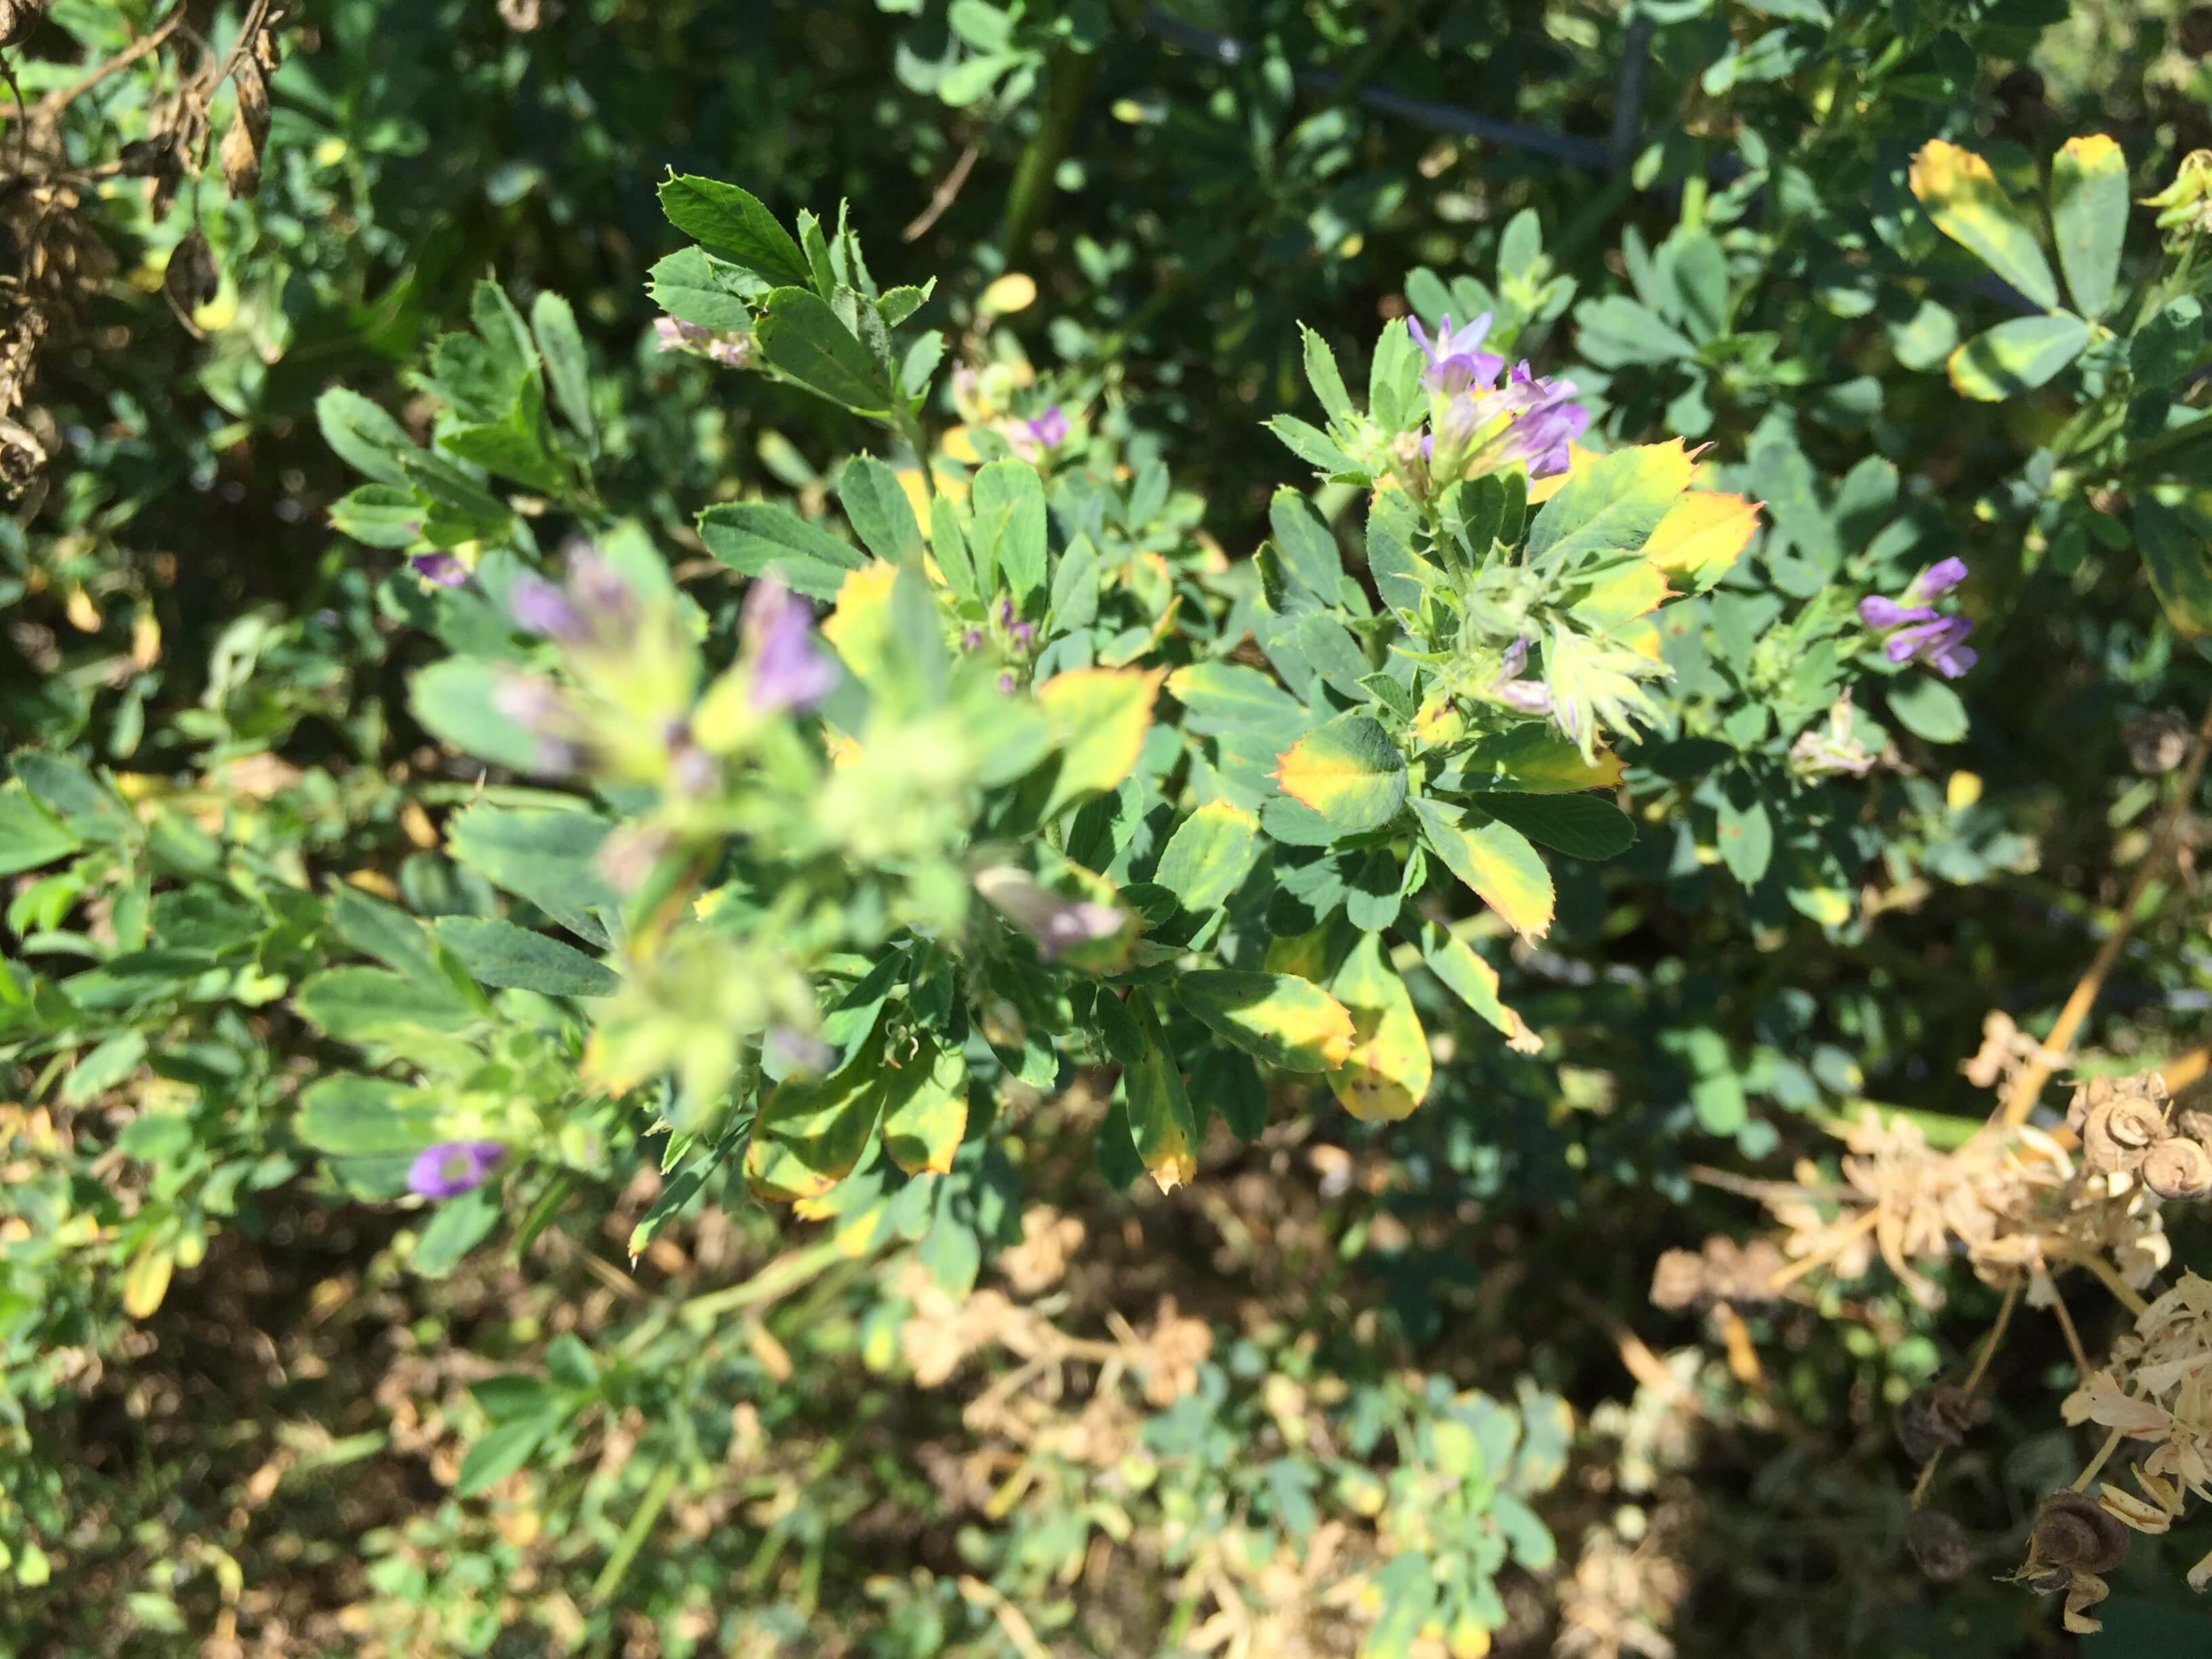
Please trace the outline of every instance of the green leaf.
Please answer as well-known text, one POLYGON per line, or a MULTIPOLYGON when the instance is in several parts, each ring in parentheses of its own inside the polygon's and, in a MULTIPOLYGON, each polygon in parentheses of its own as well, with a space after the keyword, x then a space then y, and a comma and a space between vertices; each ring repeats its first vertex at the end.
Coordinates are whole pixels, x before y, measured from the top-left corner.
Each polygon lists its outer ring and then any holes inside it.
POLYGON ((444 978, 415 980, 378 968, 355 966, 329 969, 309 977, 301 987, 295 1000, 301 1017, 335 1039, 355 1042, 399 1036, 412 1031, 451 1032, 465 1029, 480 1016, 444 978))
POLYGON ((869 561, 864 553, 781 507, 761 503, 737 503, 710 507, 698 514, 696 528, 709 553, 721 563, 745 576, 774 575, 793 591, 825 600, 835 600, 847 572, 865 567, 869 561))
POLYGON ((2082 319, 2061 310, 2044 316, 2015 318, 1996 325, 1957 347, 1948 360, 1949 379, 1961 396, 1984 402, 1997 402, 2045 385, 2073 362, 2088 341, 2089 326, 2082 319))
POLYGON ((447 1276, 475 1246, 489 1234, 502 1214, 500 1184, 495 1180, 438 1204, 418 1236, 410 1265, 417 1274, 431 1279, 447 1276))
POLYGON ((1176 894, 1186 909, 1198 915, 1219 908, 1241 885, 1257 861, 1263 843, 1258 817, 1226 801, 1215 801, 1196 809, 1176 830, 1160 858, 1153 880, 1176 894))
POLYGON ((925 544, 909 501, 892 468, 871 456, 857 455, 849 459, 838 477, 839 500, 860 540, 877 557, 891 564, 920 564, 925 544))
POLYGON ((544 741, 498 708, 500 688, 514 677, 514 671, 483 659, 453 658, 434 664, 416 674, 410 687, 410 708, 425 729, 465 754, 515 771, 535 774, 551 769, 551 757, 544 741))
POLYGON ((1344 574, 1340 553, 1333 533, 1303 494, 1287 487, 1278 490, 1270 501, 1269 519, 1274 538, 1289 570, 1326 604, 1338 603, 1344 574))
POLYGON ((812 392, 861 416, 887 419, 896 398, 884 368, 825 301, 809 289, 789 287, 775 289, 769 296, 755 331, 762 357, 775 368, 812 392))
POLYGON ((557 1415, 546 1415, 500 1423, 471 1447, 461 1460, 452 1491, 456 1498, 470 1498, 495 1485, 521 1468, 560 1421, 557 1415))
POLYGON ((684 175, 662 181, 658 194, 665 216, 714 256, 741 267, 774 285, 806 284, 812 275, 798 244, 757 198, 737 186, 693 175, 684 175))
POLYGON ((65 1075, 60 1093, 64 1103, 80 1108, 131 1077, 149 1052, 145 1035, 132 1030, 112 1033, 79 1059, 65 1075))
POLYGON ((433 924, 438 938, 475 979, 486 985, 525 989, 555 996, 606 996, 620 988, 620 978, 614 971, 568 944, 496 919, 446 915, 433 924))
POLYGON ((386 485, 406 483, 400 457, 417 453, 418 447, 394 417, 363 396, 345 388, 333 386, 321 394, 315 404, 316 419, 325 444, 345 462, 372 480, 386 485))
POLYGON ((1571 472, 1565 484, 1540 508, 1529 528, 1526 556, 1530 565, 1555 568, 1585 553, 1601 550, 1635 551, 1640 549, 1688 484, 1695 463, 1680 440, 1638 447, 1603 455, 1571 472))
POLYGON ((367 545, 404 549, 422 537, 428 507, 410 485, 374 483, 359 486, 331 505, 328 516, 334 530, 367 545))
POLYGON ((1377 1602, 1377 1614, 1360 1649, 1358 1659, 1408 1659, 1414 1641, 1436 1610, 1437 1591, 1431 1565, 1426 1556, 1407 1550, 1393 1556, 1369 1576, 1377 1602))
POLYGON ((1175 671, 1166 682, 1168 690, 1185 709, 1185 729, 1199 735, 1232 735, 1255 726, 1284 732, 1285 744, 1304 731, 1311 718, 1307 708, 1267 676, 1241 665, 1202 661, 1175 671))
POLYGON ((1554 914, 1555 893, 1547 868, 1528 839, 1510 825, 1496 821, 1469 828, 1459 811, 1436 801, 1417 797, 1413 803, 1427 844, 1451 872, 1519 933, 1538 938, 1548 930, 1554 914))
POLYGON ((81 850, 82 842, 21 788, 0 789, 0 876, 12 876, 47 864, 81 850))
POLYGON ((597 860, 612 824, 592 811, 504 808, 478 802, 458 815, 447 826, 447 848, 451 855, 504 890, 526 899, 561 925, 600 949, 610 942, 602 916, 618 914, 621 898, 601 872, 597 860))
POLYGON ((1589 793, 1544 793, 1501 792, 1483 796, 1478 804, 1482 811, 1515 828, 1533 842, 1574 857, 1595 860, 1609 859, 1626 850, 1635 841, 1634 822, 1609 801, 1589 793))
POLYGON ((1323 432, 1304 421, 1284 414, 1262 423, 1297 455, 1328 476, 1347 475, 1365 476, 1356 462, 1323 432))
POLYGON ((1139 990, 1129 1000, 1144 1041, 1144 1053, 1137 1063, 1124 1069, 1122 1079, 1133 1143, 1140 1160, 1164 1194, 1188 1183, 1196 1174, 1197 1123, 1182 1079, 1147 994, 1139 990))
POLYGON ((2051 209, 2060 265, 2076 310, 2092 319, 2100 316, 2109 306, 2118 276, 2129 216, 2128 167, 2119 144, 2105 134, 2070 137, 2053 159, 2051 185, 2051 209))
POLYGON ((1285 795, 1316 812, 1341 832, 1358 833, 1380 829, 1395 818, 1407 797, 1406 759, 1386 728, 1370 716, 1352 712, 1324 723, 1280 754, 1275 778, 1285 795))
POLYGON ((1046 505, 1042 483, 1035 468, 1018 459, 994 461, 977 471, 972 481, 970 496, 978 568, 994 567, 1000 573, 1020 611, 1034 619, 1041 614, 1047 579, 1048 550, 1046 505), (994 556, 987 557, 982 547, 988 536, 994 556))
POLYGON ((301 1142, 333 1157, 410 1156, 452 1136, 454 1122, 439 1107, 430 1092, 388 1079, 338 1073, 319 1079, 301 1091, 293 1127, 301 1142))
POLYGON ((1292 1072, 1326 1073, 1341 1065, 1350 1052, 1354 1035, 1352 1016, 1340 1002, 1321 987, 1293 975, 1228 969, 1199 969, 1179 974, 1173 981, 1174 993, 1185 1008, 1226 1042, 1273 1066, 1292 1072))
MULTIPOLYGON (((656 306, 673 318, 714 331, 750 332, 753 319, 751 307, 718 277, 715 264, 703 250, 692 246, 670 254, 655 264, 649 273, 648 291, 656 306)), ((739 275, 738 281, 750 284, 756 279, 739 275)))
POLYGON ((1300 323, 1304 362, 1307 379, 1330 421, 1342 420, 1356 413, 1330 347, 1319 334, 1300 323))
POLYGON ((829 1077, 789 1079, 776 1086, 760 1104, 745 1161, 745 1172, 752 1191, 763 1199, 787 1202, 821 1196, 852 1171, 874 1131, 884 1102, 878 1052, 865 1043, 855 1059, 829 1077))
POLYGON ((532 309, 532 330, 554 401, 565 419, 592 450, 598 449, 597 428, 590 399, 590 370, 587 352, 568 301, 547 289, 539 293, 532 309))
POLYGON ((1624 296, 1611 295, 1585 302, 1576 309, 1577 345, 1583 356, 1600 368, 1612 368, 1631 364, 1668 364, 1697 357, 1697 344, 1647 308, 1624 296))
POLYGON ((1990 268, 2037 307, 2047 311, 2058 304, 2057 287, 2031 225, 2002 190, 1986 161, 1977 154, 1942 140, 1932 140, 1914 156, 1910 173, 1911 189, 1936 228, 1979 257, 1990 268))
POLYGON ((1717 838, 1721 860, 1747 890, 1757 884, 1769 868, 1774 848, 1774 831, 1771 819, 1764 805, 1755 799, 1741 806, 1724 795, 1717 811, 1717 838))
POLYGON ((1270 1114, 1267 1088, 1251 1057, 1241 1051, 1212 1046, 1194 1062, 1188 1078, 1188 1092, 1194 1101, 1206 1101, 1236 1136, 1247 1142, 1258 1139, 1266 1131, 1270 1114))
POLYGON ((1513 1041, 1516 1048, 1526 1048, 1535 1042, 1519 1014, 1502 1003, 1500 979, 1497 970, 1465 941, 1436 922, 1424 922, 1418 940, 1424 962, 1475 1014, 1513 1041))
POLYGON ((2145 322, 2130 343, 2130 367, 2136 379, 2148 388, 2161 388, 2174 384, 2199 365, 2205 354, 2204 311, 2202 302, 2192 295, 2184 295, 2171 301, 2145 322))
POLYGON ((331 895, 327 913, 333 931, 345 944, 410 978, 432 981, 441 980, 443 975, 429 935, 420 922, 398 908, 342 884, 331 895))
POLYGON ((1893 684, 1888 700, 1892 711, 1905 726, 1928 742, 1942 744, 1954 743, 1965 737, 1969 726, 1966 707, 1955 691, 1942 681, 1926 675, 1914 675, 1893 684))
POLYGON ((968 1124, 968 1063, 958 1047, 941 1047, 923 1037, 916 1052, 885 1077, 886 1103, 882 1122, 884 1148, 893 1161, 908 1174, 949 1172, 968 1124))
MULTIPOLYGON (((2136 537, 2153 586, 2174 629, 2187 636, 2212 633, 2212 551, 2203 533, 2196 526, 2145 494, 2139 495, 2132 514, 2136 537)), ((4 834, 0 834, 0 847, 4 847, 4 834)))

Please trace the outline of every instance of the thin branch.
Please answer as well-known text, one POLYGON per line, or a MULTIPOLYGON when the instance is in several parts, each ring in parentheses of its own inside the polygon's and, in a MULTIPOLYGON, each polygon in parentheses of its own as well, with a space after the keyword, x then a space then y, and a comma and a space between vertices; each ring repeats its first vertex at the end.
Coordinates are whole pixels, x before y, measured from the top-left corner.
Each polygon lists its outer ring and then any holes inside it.
POLYGON ((980 154, 979 143, 971 141, 963 149, 944 179, 939 184, 925 210, 902 230, 902 240, 910 243, 925 235, 958 196, 980 154))

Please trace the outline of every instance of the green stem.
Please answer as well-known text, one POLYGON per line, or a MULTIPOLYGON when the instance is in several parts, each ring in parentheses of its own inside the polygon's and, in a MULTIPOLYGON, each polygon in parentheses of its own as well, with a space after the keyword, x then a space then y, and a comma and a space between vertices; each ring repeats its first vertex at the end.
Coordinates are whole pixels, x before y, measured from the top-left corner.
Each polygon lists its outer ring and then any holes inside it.
POLYGON ((604 1605, 618 1585, 672 1495, 679 1477, 673 1461, 661 1463, 607 1563, 592 1587, 593 1602, 604 1605))
POLYGON ((1046 102, 1038 126, 1018 161, 1002 222, 999 246, 1011 266, 1025 247, 1036 228, 1060 161, 1064 160, 1092 70, 1093 57, 1077 53, 1064 43, 1056 43, 1048 52, 1046 102))

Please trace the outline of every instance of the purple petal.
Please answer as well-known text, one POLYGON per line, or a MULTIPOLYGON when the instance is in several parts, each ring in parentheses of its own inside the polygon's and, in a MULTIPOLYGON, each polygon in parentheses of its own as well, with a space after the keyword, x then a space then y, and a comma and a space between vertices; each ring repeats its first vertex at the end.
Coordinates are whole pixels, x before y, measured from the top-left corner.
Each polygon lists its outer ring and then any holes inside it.
POLYGON ((1860 618, 1868 627, 1878 629, 1889 629, 1911 623, 1926 622, 1934 619, 1937 614, 1933 609, 1923 606, 1907 606, 1884 596, 1870 595, 1862 599, 1857 608, 1860 618))
POLYGON ((750 649, 752 674, 750 701, 755 710, 766 714, 807 710, 817 703, 838 684, 837 665, 817 644, 811 607, 771 576, 757 580, 746 597, 742 625, 750 649))
POLYGON ((509 606, 514 620, 525 631, 568 642, 581 638, 586 631, 580 614, 560 589, 536 576, 524 576, 514 582, 509 591, 509 606))
POLYGON ((410 1190, 426 1198, 444 1199, 459 1195, 482 1186, 505 1157, 507 1150, 501 1143, 486 1140, 465 1140, 443 1143, 426 1149, 411 1162, 406 1182, 410 1190))
POLYGON ((1904 599, 1906 605, 1920 605, 1942 596, 1958 586, 1969 574, 1964 560, 1953 556, 1945 558, 1921 573, 1906 589, 1904 599))
POLYGON ((450 587, 463 585, 469 580, 469 569, 451 552, 441 550, 410 556, 409 565, 417 575, 436 586, 450 587))
POLYGON ((1070 424, 1058 404, 1048 406, 1042 415, 1027 422, 1028 430, 1046 449, 1054 449, 1066 441, 1070 424))

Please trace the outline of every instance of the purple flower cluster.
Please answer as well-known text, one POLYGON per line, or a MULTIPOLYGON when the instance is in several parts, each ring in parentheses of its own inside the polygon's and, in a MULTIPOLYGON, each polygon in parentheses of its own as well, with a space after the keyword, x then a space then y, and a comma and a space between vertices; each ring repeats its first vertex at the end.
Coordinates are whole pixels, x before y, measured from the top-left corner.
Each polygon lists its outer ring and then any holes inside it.
POLYGON ((1968 573, 1965 562, 1950 556, 1925 569, 1895 599, 1874 594, 1863 599, 1857 609, 1862 622, 1881 636, 1885 654, 1892 663, 1923 662, 1947 678, 1959 678, 1977 662, 1977 653, 1964 644, 1973 624, 1963 617, 1941 616, 1929 602, 1954 589, 1968 573))
POLYGON ((1513 366, 1499 383, 1507 362, 1497 354, 1479 349, 1492 325, 1487 312, 1455 329, 1447 313, 1434 340, 1416 319, 1409 320, 1409 331, 1426 361, 1422 381, 1431 394, 1431 432, 1424 443, 1424 454, 1440 482, 1450 482, 1522 464, 1538 479, 1566 471, 1571 444, 1589 428, 1589 414, 1573 400, 1576 386, 1570 381, 1536 375, 1525 361, 1513 366))
POLYGON ((1542 716, 1553 714, 1554 700, 1548 686, 1540 679, 1522 678, 1531 641, 1522 636, 1504 653, 1498 674, 1489 688, 1489 696, 1523 713, 1542 716))
POLYGON ((746 599, 741 623, 751 665, 750 701, 755 710, 765 714, 811 709, 836 687, 839 673, 836 664, 817 641, 811 607, 773 577, 764 577, 752 584, 746 599))
POLYGON ((486 1140, 456 1140, 428 1147, 411 1162, 406 1180, 410 1190, 428 1199, 447 1199, 467 1193, 483 1184, 506 1157, 507 1148, 500 1142, 486 1140))
POLYGON ((453 553, 439 550, 410 556, 409 559, 410 567, 418 576, 435 586, 451 587, 461 586, 468 580, 470 574, 466 567, 453 553))

